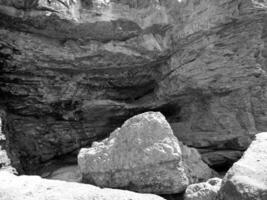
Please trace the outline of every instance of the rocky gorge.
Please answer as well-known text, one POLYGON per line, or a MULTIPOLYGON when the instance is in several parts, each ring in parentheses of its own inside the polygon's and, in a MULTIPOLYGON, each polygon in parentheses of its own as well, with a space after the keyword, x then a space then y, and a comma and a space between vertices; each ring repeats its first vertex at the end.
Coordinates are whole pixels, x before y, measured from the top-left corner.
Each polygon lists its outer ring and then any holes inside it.
MULTIPOLYGON (((267 2, 263 0, 61 0, 0 0, 0 114, 1 120, 0 143, 1 147, 0 160, 2 170, 21 175, 40 175, 44 178, 55 178, 58 174, 68 172, 66 179, 87 184, 62 182, 42 179, 30 176, 17 176, 4 172, 0 174, 0 180, 7 184, 0 187, 0 199, 11 199, 28 198, 34 199, 49 198, 50 189, 60 195, 64 187, 85 191, 94 191, 95 196, 91 196, 87 193, 79 197, 79 192, 69 192, 69 199, 121 199, 137 198, 162 199, 157 196, 140 196, 136 193, 124 194, 120 189, 159 194, 185 193, 184 199, 198 198, 204 193, 203 199, 255 199, 266 200, 266 180, 258 177, 267 177, 265 169, 266 152, 264 148, 266 144, 265 137, 258 134, 267 130, 267 87, 266 76, 267 52, 265 43, 267 39, 267 2), (247 164, 255 155, 259 155, 259 166, 254 166, 259 174, 255 178, 253 173, 237 166, 239 162, 247 164), (252 196, 242 191, 241 187, 247 187, 249 180, 253 180, 252 196), (89 184, 117 189, 109 189, 111 196, 101 196, 101 189, 89 184), (227 172, 222 182, 212 180, 220 175, 213 170, 227 172), (258 141, 263 141, 261 149, 257 149, 253 152, 258 141), (150 120, 146 121, 148 113, 154 116, 152 126, 150 120), (22 193, 10 194, 11 190, 20 188, 22 193), (135 121, 141 117, 142 120, 132 127, 131 121, 135 121), (33 193, 40 189, 45 197, 33 193), (39 182, 35 189, 31 185, 34 181, 39 182), (98 154, 87 155, 88 152, 97 152, 98 154), (146 152, 149 148, 154 149, 151 153, 146 152), (245 173, 253 175, 244 178, 245 173), (82 174, 77 172, 80 166, 82 174), (247 153, 239 160, 247 149, 247 153), (145 187, 148 182, 153 184, 145 187), (82 154, 85 160, 80 160, 82 154)), ((59 195, 51 198, 68 199, 59 195)))

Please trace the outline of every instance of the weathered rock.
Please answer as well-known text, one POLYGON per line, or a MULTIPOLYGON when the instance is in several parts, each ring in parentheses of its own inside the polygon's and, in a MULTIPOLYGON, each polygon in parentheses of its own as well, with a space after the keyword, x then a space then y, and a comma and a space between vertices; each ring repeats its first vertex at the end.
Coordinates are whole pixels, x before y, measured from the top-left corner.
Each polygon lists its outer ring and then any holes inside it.
POLYGON ((214 178, 210 179, 206 182, 205 182, 189 185, 185 191, 184 200, 218 200, 218 193, 220 189, 222 180, 218 178, 214 178))
POLYGON ((1 199, 6 200, 32 200, 36 199, 41 200, 51 199, 62 200, 108 200, 112 199, 121 200, 162 200, 164 199, 156 195, 148 194, 140 194, 128 191, 117 190, 111 189, 101 189, 95 186, 78 183, 73 183, 61 181, 49 180, 43 179, 37 176, 16 176, 12 174, 5 172, 0 172, 0 195, 1 199))
MULTIPOLYGON (((24 168, 28 172, 40 164, 78 149, 106 136, 131 116, 150 110, 161 111, 172 125, 175 135, 188 146, 210 150, 210 155, 215 151, 223 153, 229 150, 243 152, 247 147, 252 135, 267 128, 266 44, 267 38, 266 5, 265 1, 253 0, 205 0, 201 1, 189 0, 176 0, 158 1, 154 0, 122 1, 114 0, 110 2, 97 0, 84 2, 76 1, 67 1, 67 6, 52 0, 50 5, 44 0, 31 4, 22 4, 26 1, 16 1, 0 0, 0 89, 1 97, 0 104, 7 107, 13 142, 20 152, 19 156, 24 168), (242 143, 234 143, 245 137, 242 143)), ((211 165, 228 162, 228 155, 218 157, 219 161, 208 158, 207 162, 211 165)), ((230 155, 230 162, 237 157, 230 155)))
POLYGON ((201 156, 196 149, 188 147, 179 142, 179 145, 181 149, 182 155, 182 160, 185 171, 189 180, 189 183, 196 183, 205 181, 217 175, 217 173, 210 168, 207 164, 203 162, 201 156))
POLYGON ((234 164, 232 168, 228 171, 223 180, 222 186, 220 190, 220 196, 222 200, 267 200, 267 147, 266 149, 267 141, 267 133, 258 133, 255 139, 244 154, 242 158, 234 164))
POLYGON ((14 153, 13 149, 12 151, 9 145, 9 136, 7 132, 6 123, 7 119, 6 118, 6 112, 2 109, 0 107, 0 171, 4 170, 13 173, 17 173, 16 169, 12 166, 14 164, 17 168, 19 163, 15 163, 16 161, 19 162, 15 156, 14 153))
POLYGON ((83 177, 83 181, 103 187, 118 188, 126 188, 133 191, 162 194, 177 193, 184 191, 188 184, 188 180, 182 164, 182 155, 177 138, 173 134, 172 129, 162 114, 158 112, 147 112, 133 117, 126 121, 122 126, 111 133, 110 137, 98 143, 93 143, 91 148, 85 148, 81 150, 78 156, 78 163, 83 177))

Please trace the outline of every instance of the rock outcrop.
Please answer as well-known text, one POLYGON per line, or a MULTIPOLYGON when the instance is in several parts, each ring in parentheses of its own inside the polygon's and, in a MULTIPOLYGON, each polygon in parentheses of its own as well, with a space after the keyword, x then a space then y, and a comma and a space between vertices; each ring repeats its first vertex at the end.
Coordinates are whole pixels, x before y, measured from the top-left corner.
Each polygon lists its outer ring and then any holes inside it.
POLYGON ((122 126, 111 133, 110 137, 100 142, 93 143, 92 147, 87 149, 85 148, 81 150, 78 156, 78 163, 83 177, 83 181, 92 184, 103 187, 116 188, 122 188, 134 191, 150 193, 165 194, 169 194, 183 192, 189 183, 182 162, 182 153, 177 139, 174 135, 170 126, 163 115, 157 112, 148 112, 133 117, 126 121, 122 126))
POLYGON ((267 199, 267 150, 266 145, 267 147, 267 133, 261 133, 256 135, 256 139, 252 143, 242 157, 238 162, 234 163, 233 167, 228 171, 223 180, 221 189, 220 190, 220 196, 222 200, 263 200, 267 199))
POLYGON ((14 1, 0 0, 0 105, 5 105, 10 119, 9 124, 15 145, 19 150, 19 157, 26 172, 34 171, 32 167, 76 150, 93 142, 104 138, 124 121, 132 116, 149 110, 160 111, 166 116, 179 140, 190 146, 201 149, 205 161, 211 165, 223 165, 229 161, 234 162, 250 143, 250 139, 256 132, 267 130, 266 44, 267 38, 266 5, 265 1, 255 0, 205 0, 201 1, 189 0, 168 0, 102 1, 98 0, 76 1, 62 0, 63 4, 55 1, 14 1))
POLYGON ((0 195, 1 199, 8 200, 32 200, 36 199, 41 200, 49 199, 64 200, 108 200, 112 199, 121 200, 165 200, 158 196, 150 194, 140 194, 132 192, 119 190, 109 189, 103 189, 90 185, 83 184, 79 183, 72 183, 61 181, 49 180, 43 179, 37 176, 16 176, 10 173, 6 172, 0 172, 0 195))
POLYGON ((214 178, 210 179, 206 182, 205 182, 189 185, 187 188, 184 195, 184 200, 218 200, 219 195, 218 195, 221 185, 222 180, 218 178, 214 178))

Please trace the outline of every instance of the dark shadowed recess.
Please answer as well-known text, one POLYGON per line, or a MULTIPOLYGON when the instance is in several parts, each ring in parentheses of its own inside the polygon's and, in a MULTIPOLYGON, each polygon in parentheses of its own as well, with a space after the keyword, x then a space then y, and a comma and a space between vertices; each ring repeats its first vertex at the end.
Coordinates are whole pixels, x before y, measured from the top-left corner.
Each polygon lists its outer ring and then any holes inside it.
POLYGON ((161 195, 159 195, 167 200, 184 200, 184 193, 178 193, 180 194, 175 194, 161 195))
POLYGON ((228 160, 228 161, 223 164, 217 165, 212 166, 212 168, 220 174, 224 175, 232 166, 235 161, 232 161, 232 162, 228 160))

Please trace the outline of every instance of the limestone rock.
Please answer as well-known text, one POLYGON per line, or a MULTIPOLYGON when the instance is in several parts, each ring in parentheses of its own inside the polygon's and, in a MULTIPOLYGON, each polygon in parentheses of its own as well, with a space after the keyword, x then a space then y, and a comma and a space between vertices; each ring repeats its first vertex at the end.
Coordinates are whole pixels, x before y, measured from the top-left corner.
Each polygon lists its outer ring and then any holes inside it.
POLYGON ((126 121, 122 126, 111 133, 110 137, 98 143, 94 143, 91 148, 81 150, 78 156, 78 163, 82 173, 83 181, 103 187, 120 188, 126 188, 135 191, 161 194, 176 193, 183 192, 188 184, 188 180, 182 165, 182 156, 178 141, 175 137, 170 126, 163 115, 158 112, 147 112, 133 117, 126 121))
POLYGON ((210 179, 206 182, 205 182, 189 185, 185 191, 184 200, 218 200, 218 193, 220 189, 222 180, 218 178, 214 178, 210 179))
POLYGON ((205 181, 211 178, 216 176, 217 174, 215 171, 210 168, 207 164, 203 162, 201 156, 197 150, 193 148, 188 147, 180 142, 179 143, 182 154, 182 160, 184 168, 190 183, 196 183, 205 181))
POLYGON ((222 186, 220 190, 220 195, 222 200, 263 200, 267 199, 267 147, 266 149, 267 141, 267 133, 258 133, 255 139, 244 154, 242 158, 233 165, 233 166, 227 173, 223 179, 222 186))
POLYGON ((162 200, 164 199, 156 195, 148 194, 138 194, 133 192, 127 191, 108 189, 101 189, 95 186, 77 183, 73 183, 61 181, 49 180, 43 179, 37 176, 16 176, 7 172, 0 172, 0 195, 1 199, 8 200, 32 200, 36 199, 41 200, 51 199, 64 200, 108 200, 112 199, 121 200, 162 200))
POLYGON ((191 147, 210 150, 209 156, 215 151, 215 160, 207 158, 210 165, 237 160, 237 154, 230 154, 226 151, 237 151, 241 154, 248 146, 251 138, 256 133, 267 129, 267 83, 266 79, 267 45, 266 1, 254 0, 197 0, 168 0, 164 1, 148 0, 122 1, 116 0, 108 1, 96 0, 84 2, 66 0, 68 7, 54 1, 49 5, 46 0, 40 0, 30 9, 25 9, 25 0, 0 0, 0 104, 7 107, 9 117, 8 124, 13 137, 11 142, 17 147, 23 167, 28 173, 36 166, 90 144, 94 141, 103 139, 112 131, 130 117, 150 110, 162 112, 172 125, 174 133, 182 142, 191 147))

